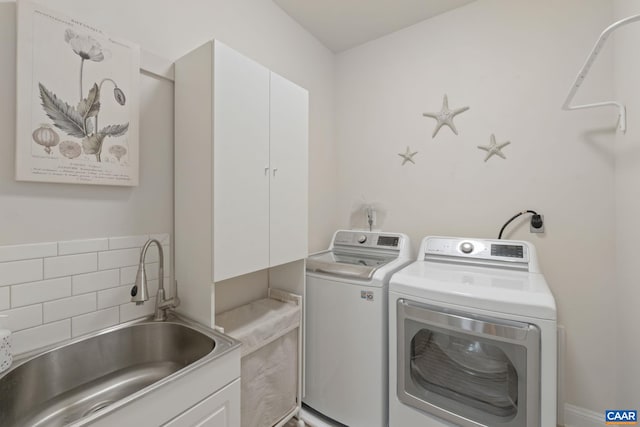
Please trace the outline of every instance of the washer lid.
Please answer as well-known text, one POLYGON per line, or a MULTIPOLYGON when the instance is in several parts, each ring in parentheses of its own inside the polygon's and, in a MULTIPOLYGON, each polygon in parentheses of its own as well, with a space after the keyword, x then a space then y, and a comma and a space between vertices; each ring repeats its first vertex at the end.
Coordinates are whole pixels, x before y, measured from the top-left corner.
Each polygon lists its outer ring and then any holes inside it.
POLYGON ((557 316, 554 298, 542 274, 483 267, 448 264, 429 261, 416 261, 393 275, 390 282, 390 291, 394 291, 407 295, 434 301, 490 311, 550 320, 555 320, 557 316))
POLYGON ((306 266, 307 271, 335 276, 360 279, 371 279, 376 271, 381 267, 390 262, 397 259, 397 255, 376 255, 359 252, 345 252, 333 250, 312 255, 307 259, 306 266))

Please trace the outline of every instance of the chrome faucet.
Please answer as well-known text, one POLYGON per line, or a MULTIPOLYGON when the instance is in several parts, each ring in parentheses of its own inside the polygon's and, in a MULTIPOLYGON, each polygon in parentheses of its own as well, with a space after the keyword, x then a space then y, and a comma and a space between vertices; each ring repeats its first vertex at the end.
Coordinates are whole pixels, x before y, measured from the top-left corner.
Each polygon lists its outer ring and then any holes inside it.
POLYGON ((146 253, 150 245, 154 244, 158 247, 159 257, 159 285, 156 300, 156 304, 154 318, 155 321, 165 321, 167 318, 167 310, 175 308, 181 303, 177 295, 177 286, 176 286, 174 298, 165 299, 165 292, 163 280, 164 278, 164 262, 163 249, 161 243, 155 239, 149 239, 142 248, 135 283, 131 290, 131 302, 135 302, 138 306, 149 300, 149 293, 147 283, 147 277, 145 267, 145 261, 146 253))

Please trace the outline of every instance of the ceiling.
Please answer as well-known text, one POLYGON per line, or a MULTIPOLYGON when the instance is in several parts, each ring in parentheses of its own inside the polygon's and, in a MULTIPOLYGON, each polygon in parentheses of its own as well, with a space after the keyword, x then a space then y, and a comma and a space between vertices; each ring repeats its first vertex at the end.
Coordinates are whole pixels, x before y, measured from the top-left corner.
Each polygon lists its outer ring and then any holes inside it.
POLYGON ((434 16, 470 3, 475 0, 273 0, 280 7, 331 50, 337 53, 409 26, 434 16))

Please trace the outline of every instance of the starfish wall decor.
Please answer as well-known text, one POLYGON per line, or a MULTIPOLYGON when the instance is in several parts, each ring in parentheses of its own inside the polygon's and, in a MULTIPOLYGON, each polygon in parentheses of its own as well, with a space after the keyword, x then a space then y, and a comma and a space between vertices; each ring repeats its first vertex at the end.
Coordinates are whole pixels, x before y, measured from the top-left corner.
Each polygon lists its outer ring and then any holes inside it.
POLYGON ((469 110, 470 107, 467 106, 452 110, 449 109, 448 102, 448 98, 445 93, 443 100, 442 108, 440 112, 431 112, 423 113, 423 116, 432 118, 437 120, 437 124, 432 136, 433 139, 442 127, 446 125, 458 136, 458 133, 454 123, 453 122, 453 118, 457 115, 469 110))
POLYGON ((504 159, 507 157, 500 151, 505 147, 510 144, 510 140, 503 143, 498 144, 493 133, 490 138, 490 144, 486 146, 478 146, 476 147, 487 152, 487 154, 484 160, 485 162, 494 155, 496 155, 504 159))
POLYGON ((398 157, 399 156, 403 159, 402 164, 403 166, 408 162, 415 164, 415 162, 412 158, 419 152, 411 152, 411 151, 408 145, 405 153, 398 153, 398 157))

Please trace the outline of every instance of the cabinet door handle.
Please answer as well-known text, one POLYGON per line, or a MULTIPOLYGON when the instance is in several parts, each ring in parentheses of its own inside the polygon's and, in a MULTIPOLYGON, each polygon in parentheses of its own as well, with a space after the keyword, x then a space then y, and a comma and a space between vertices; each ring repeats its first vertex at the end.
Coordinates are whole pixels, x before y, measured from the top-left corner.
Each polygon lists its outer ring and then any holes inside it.
POLYGON ((269 169, 269 167, 265 167, 264 170, 265 176, 268 175, 270 167, 269 169))
POLYGON ((274 178, 276 175, 276 171, 277 173, 278 168, 273 168, 273 174, 274 178))

